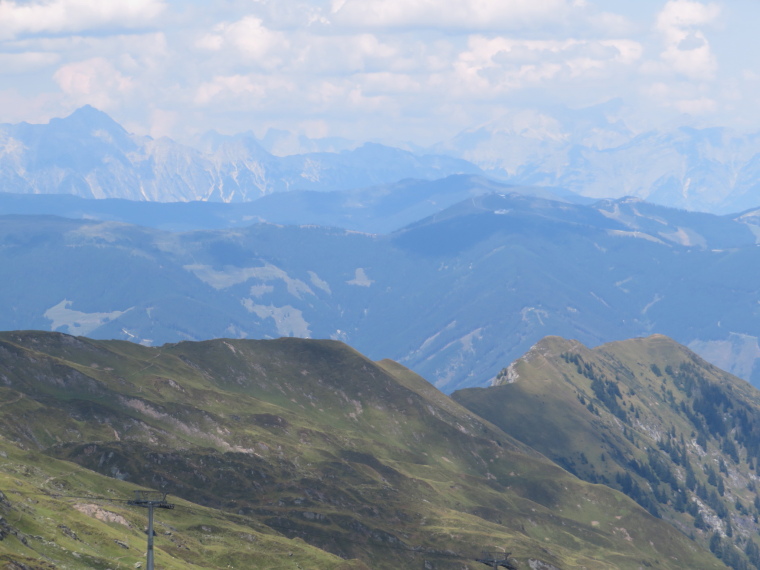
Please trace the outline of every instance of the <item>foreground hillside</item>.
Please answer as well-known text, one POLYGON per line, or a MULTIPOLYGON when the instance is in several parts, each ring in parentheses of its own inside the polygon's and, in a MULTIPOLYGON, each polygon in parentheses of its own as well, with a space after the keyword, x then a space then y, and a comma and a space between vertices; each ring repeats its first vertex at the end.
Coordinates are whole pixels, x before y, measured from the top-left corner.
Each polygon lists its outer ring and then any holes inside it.
POLYGON ((722 563, 618 492, 579 480, 446 397, 413 373, 393 362, 374 363, 339 342, 292 339, 273 341, 222 340, 148 348, 121 341, 100 342, 53 333, 17 332, 0 334, 0 442, 5 456, 0 471, 3 486, 1 560, 19 559, 40 568, 81 568, 72 558, 88 552, 86 567, 106 568, 108 558, 131 567, 140 555, 140 523, 145 514, 85 497, 127 498, 134 484, 167 492, 188 510, 160 511, 161 528, 156 545, 164 568, 191 563, 203 568, 265 566, 288 550, 304 568, 332 568, 338 557, 348 560, 344 568, 467 568, 482 549, 509 549, 519 567, 591 568, 720 568, 722 563), (113 515, 100 522, 91 517, 101 511, 80 504, 94 504, 113 515))
POLYGON ((760 393, 745 382, 718 369, 663 335, 653 337, 616 342, 589 349, 578 342, 550 336, 537 344, 528 354, 503 370, 493 388, 456 391, 453 398, 587 481, 601 483, 622 491, 653 513, 710 549, 734 569, 760 568, 758 474, 760 455, 760 393))
MULTIPOLYGON (((135 485, 101 475, 66 461, 60 461, 34 451, 24 450, 0 435, 0 568, 7 570, 121 569, 138 568, 145 563, 147 515, 145 510, 128 506, 126 500, 134 497, 135 485)), ((330 570, 368 570, 369 566, 357 560, 345 560, 298 540, 288 539, 277 530, 230 512, 203 507, 175 497, 168 497, 175 509, 158 511, 155 517, 155 567, 167 570, 226 568, 258 568, 277 569, 308 568, 330 570)))

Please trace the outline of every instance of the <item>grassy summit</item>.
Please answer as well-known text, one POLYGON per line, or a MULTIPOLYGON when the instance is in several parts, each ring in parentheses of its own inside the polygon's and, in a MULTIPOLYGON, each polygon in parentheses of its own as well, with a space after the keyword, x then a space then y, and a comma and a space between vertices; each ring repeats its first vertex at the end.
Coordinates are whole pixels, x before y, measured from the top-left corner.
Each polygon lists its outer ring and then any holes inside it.
POLYGON ((543 339, 526 355, 502 371, 495 387, 459 391, 453 398, 585 480, 621 490, 653 514, 665 520, 712 551, 732 568, 760 568, 760 543, 756 538, 760 529, 760 500, 757 495, 758 461, 760 454, 760 393, 748 383, 714 367, 684 347, 663 336, 656 335, 648 338, 614 342, 590 350, 577 342, 554 337, 543 339))

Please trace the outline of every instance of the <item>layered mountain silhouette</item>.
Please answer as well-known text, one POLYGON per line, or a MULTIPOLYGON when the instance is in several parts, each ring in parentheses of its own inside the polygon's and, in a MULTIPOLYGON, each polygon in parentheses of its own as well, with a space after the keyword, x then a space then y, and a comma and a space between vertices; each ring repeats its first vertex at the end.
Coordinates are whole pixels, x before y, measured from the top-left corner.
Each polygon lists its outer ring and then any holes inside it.
POLYGON ((70 194, 86 197, 168 202, 181 201, 245 202, 289 190, 344 190, 390 184, 409 178, 431 180, 454 174, 488 175, 514 185, 553 187, 595 199, 614 199, 631 196, 670 207, 724 214, 756 208, 760 203, 757 179, 760 150, 760 137, 723 128, 699 128, 683 126, 653 130, 635 129, 622 120, 618 101, 582 110, 557 109, 554 114, 536 113, 509 115, 504 121, 470 128, 452 139, 425 149, 415 147, 413 151, 378 144, 336 139, 313 140, 282 131, 271 131, 259 140, 252 132, 226 136, 212 131, 196 138, 192 146, 166 138, 154 139, 129 133, 105 113, 87 105, 68 116, 38 125, 24 123, 0 125, 0 187, 6 192, 42 194, 70 194))
POLYGON ((270 194, 253 201, 231 203, 199 201, 162 203, 111 198, 89 199, 67 194, 38 194, 0 193, 0 210, 1 214, 54 215, 77 219, 93 219, 128 223, 175 231, 188 230, 223 229, 248 226, 259 221, 287 225, 316 225, 341 228, 368 233, 389 233, 430 216, 465 199, 496 192, 521 194, 577 203, 592 203, 588 199, 557 189, 514 186, 475 175, 452 175, 444 178, 433 180, 407 179, 389 184, 341 191, 295 190, 270 194))
MULTIPOLYGON (((751 381, 758 381, 758 292, 752 278, 757 256, 755 215, 724 217, 665 208, 629 199, 585 205, 511 193, 474 196, 391 234, 377 235, 326 227, 259 224, 222 230, 171 232, 125 223, 28 216, 5 216, 0 225, 0 296, 8 309, 0 313, 0 329, 42 329, 151 344, 224 337, 273 338, 283 336, 340 339, 352 344, 373 358, 394 357, 446 391, 489 383, 503 367, 549 333, 575 339, 589 345, 661 332, 694 349, 715 364, 751 381)), ((160 226, 167 215, 146 211, 132 216, 160 226)), ((462 185, 463 191, 482 190, 483 186, 462 185)))

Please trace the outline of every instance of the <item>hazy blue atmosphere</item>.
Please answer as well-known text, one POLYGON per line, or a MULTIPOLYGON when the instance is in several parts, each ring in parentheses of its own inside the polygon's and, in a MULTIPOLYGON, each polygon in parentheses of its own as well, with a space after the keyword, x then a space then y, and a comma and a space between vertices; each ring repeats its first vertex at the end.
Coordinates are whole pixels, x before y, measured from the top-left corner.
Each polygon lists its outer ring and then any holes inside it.
POLYGON ((0 564, 9 569, 138 568, 184 569, 451 570, 488 566, 519 570, 721 570, 760 570, 760 64, 758 0, 0 0, 0 564))
POLYGON ((88 103, 106 112, 131 132, 187 140, 212 128, 227 133, 251 130, 261 137, 270 128, 285 129, 312 137, 340 136, 354 140, 427 145, 451 138, 464 129, 492 123, 495 128, 551 139, 569 136, 560 119, 564 108, 582 108, 619 98, 613 114, 635 132, 669 124, 720 125, 745 130, 759 129, 760 52, 757 48, 756 22, 760 19, 760 3, 748 0, 726 2, 587 0, 455 0, 444 3, 431 0, 226 0, 217 2, 146 0, 94 3, 83 0, 5 0, 0 3, 0 122, 46 122, 88 103))

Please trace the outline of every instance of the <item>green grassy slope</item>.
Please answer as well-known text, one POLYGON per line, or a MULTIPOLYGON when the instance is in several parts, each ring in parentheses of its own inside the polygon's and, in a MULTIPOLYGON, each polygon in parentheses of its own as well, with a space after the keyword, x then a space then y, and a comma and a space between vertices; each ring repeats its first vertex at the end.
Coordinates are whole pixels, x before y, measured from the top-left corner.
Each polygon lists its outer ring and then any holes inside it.
POLYGON ((549 336, 499 375, 500 385, 491 388, 464 390, 453 394, 454 399, 589 482, 602 483, 625 492, 650 511, 710 549, 733 568, 760 568, 760 551, 758 539, 760 504, 757 493, 757 470, 760 453, 760 393, 749 384, 710 365, 684 347, 661 335, 612 343, 591 350, 574 341, 549 336))
MULTIPOLYGON (((0 568, 16 570, 23 568, 44 569, 126 569, 145 562, 147 511, 127 505, 125 499, 133 498, 134 485, 95 473, 69 462, 57 460, 35 451, 26 451, 0 437, 0 568)), ((288 539, 278 532, 250 518, 202 507, 171 496, 174 510, 157 509, 155 517, 155 559, 157 568, 179 570, 189 568, 290 568, 301 567, 329 569, 367 569, 366 565, 358 561, 346 561, 298 540, 288 539)))
MULTIPOLYGON (((37 482, 28 491, 50 492, 50 484, 61 485, 65 495, 81 495, 84 488, 104 496, 126 497, 133 484, 159 489, 194 504, 190 517, 180 510, 160 512, 161 520, 182 532, 200 562, 210 568, 246 567, 245 556, 276 556, 296 544, 305 568, 334 567, 337 559, 358 560, 345 568, 457 568, 470 564, 481 549, 508 548, 521 568, 536 560, 562 568, 721 568, 720 561, 619 493, 581 481, 432 388, 419 377, 393 362, 374 363, 340 342, 293 339, 270 341, 222 340, 147 348, 121 341, 93 341, 53 333, 19 332, 0 334, 0 427, 19 467, 37 460, 37 482), (248 531, 256 540, 240 539, 248 531)), ((189 561, 182 549, 161 539, 159 547, 167 560, 189 561)), ((54 534, 56 518, 40 512, 29 520, 54 534)), ((25 555, 66 567, 67 561, 36 550, 25 555)), ((27 552, 9 538, 0 542, 3 553, 17 555, 27 552)), ((93 555, 108 559, 107 538, 92 547, 93 555)), ((104 508, 135 520, 145 514, 109 506, 104 508)), ((62 499, 47 497, 50 509, 62 499)), ((13 488, 13 482, 2 480, 2 489, 13 488)))

